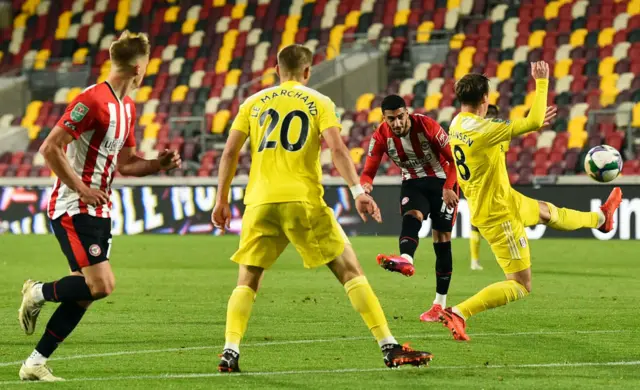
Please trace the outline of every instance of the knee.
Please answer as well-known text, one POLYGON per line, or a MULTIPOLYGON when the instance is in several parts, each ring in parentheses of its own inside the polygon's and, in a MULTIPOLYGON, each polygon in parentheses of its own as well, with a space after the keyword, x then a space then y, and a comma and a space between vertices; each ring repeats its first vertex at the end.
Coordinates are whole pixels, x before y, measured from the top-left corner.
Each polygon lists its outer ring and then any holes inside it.
POLYGON ((432 230, 433 242, 436 243, 443 243, 450 242, 451 240, 451 233, 449 232, 441 232, 436 230, 432 230))
POLYGON ((404 214, 405 218, 406 216, 410 216, 420 221, 421 222, 423 221, 424 217, 421 211, 417 210, 409 210, 404 214))
POLYGON ((93 298, 97 300, 104 298, 112 294, 115 288, 115 280, 111 279, 97 279, 99 280, 89 282, 87 283, 91 292, 93 298))

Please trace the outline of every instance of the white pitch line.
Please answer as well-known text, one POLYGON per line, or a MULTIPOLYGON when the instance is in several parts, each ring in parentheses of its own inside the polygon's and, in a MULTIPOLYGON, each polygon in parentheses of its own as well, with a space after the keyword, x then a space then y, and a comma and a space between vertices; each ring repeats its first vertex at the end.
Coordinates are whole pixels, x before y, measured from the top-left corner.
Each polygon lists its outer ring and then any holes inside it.
MULTIPOLYGON (((297 375, 330 374, 376 372, 389 371, 389 368, 385 368, 379 367, 379 368, 319 370, 298 370, 236 373, 232 374, 215 372, 216 373, 175 374, 170 373, 155 375, 127 376, 73 378, 65 381, 68 382, 87 382, 110 381, 133 380, 160 380, 183 379, 216 378, 221 377, 228 378, 232 378, 240 376, 274 376, 297 375)), ((611 362, 581 362, 567 363, 563 362, 553 363, 529 364, 474 365, 460 366, 439 366, 427 368, 429 370, 464 370, 487 369, 512 369, 545 368, 586 367, 623 366, 640 366, 640 361, 613 361, 611 362)), ((46 383, 46 382, 19 381, 0 381, 0 385, 8 385, 46 383)))
MULTIPOLYGON (((113 352, 55 357, 48 360, 50 361, 60 361, 95 358, 144 354, 164 353, 188 351, 201 350, 218 349, 224 347, 221 345, 213 346, 196 346, 180 348, 153 349, 149 350, 118 351, 113 352)), ((470 334, 471 338, 480 337, 490 337, 497 336, 504 337, 525 336, 548 335, 585 334, 600 334, 621 333, 630 332, 631 330, 574 330, 570 331, 547 331, 521 332, 499 333, 500 332, 470 334)), ((323 343, 346 341, 372 340, 372 336, 355 336, 353 337, 344 337, 324 339, 315 339, 291 340, 267 342, 251 343, 243 344, 243 347, 255 347, 300 344, 323 343)), ((438 334, 427 334, 400 336, 397 338, 406 339, 450 338, 449 333, 443 332, 438 334)), ((14 361, 12 362, 0 362, 0 367, 19 365, 24 361, 14 361)))

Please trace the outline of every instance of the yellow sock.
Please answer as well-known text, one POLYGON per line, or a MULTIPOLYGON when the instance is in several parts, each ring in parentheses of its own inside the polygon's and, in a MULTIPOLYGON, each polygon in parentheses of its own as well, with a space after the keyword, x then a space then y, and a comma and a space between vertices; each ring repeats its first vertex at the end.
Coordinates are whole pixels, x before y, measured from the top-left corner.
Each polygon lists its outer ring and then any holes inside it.
POLYGON ((486 287, 474 296, 455 306, 455 308, 466 319, 474 315, 489 309, 505 305, 510 302, 523 298, 529 294, 525 287, 517 281, 511 280, 507 280, 490 285, 486 287))
POLYGON ((233 291, 228 301, 226 329, 225 334, 225 343, 239 345, 242 338, 246 330, 256 293, 251 287, 242 285, 244 286, 237 286, 233 291))
POLYGON ((365 276, 358 276, 345 283, 344 287, 351 302, 353 307, 361 316, 373 335, 379 343, 383 340, 393 338, 390 331, 383 311, 378 299, 372 289, 365 276))
POLYGON ((471 230, 470 243, 470 249, 471 261, 475 261, 479 260, 480 244, 481 237, 479 232, 471 230))
POLYGON ((544 202, 549 206, 551 217, 547 225, 557 230, 568 231, 576 230, 582 228, 597 228, 599 225, 599 214, 596 212, 585 212, 564 208, 559 208, 552 204, 547 202, 544 202))

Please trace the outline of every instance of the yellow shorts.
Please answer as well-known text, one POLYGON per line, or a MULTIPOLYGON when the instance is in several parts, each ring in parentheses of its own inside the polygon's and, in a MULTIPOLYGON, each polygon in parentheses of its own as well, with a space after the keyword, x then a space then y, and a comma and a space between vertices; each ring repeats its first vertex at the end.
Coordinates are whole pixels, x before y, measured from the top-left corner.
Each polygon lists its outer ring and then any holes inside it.
POLYGON ((537 225, 539 221, 539 205, 537 200, 527 197, 512 189, 512 217, 508 220, 499 225, 478 228, 480 232, 490 245, 497 261, 503 270, 505 274, 515 273, 531 267, 531 260, 529 244, 526 234, 525 227, 537 225))
POLYGON ((301 257, 306 268, 312 268, 327 264, 343 253, 345 245, 350 242, 335 218, 332 210, 325 205, 314 205, 302 202, 287 202, 255 205, 247 207, 243 216, 239 248, 231 259, 238 264, 261 267, 267 269, 271 267, 290 242, 292 243, 301 257))

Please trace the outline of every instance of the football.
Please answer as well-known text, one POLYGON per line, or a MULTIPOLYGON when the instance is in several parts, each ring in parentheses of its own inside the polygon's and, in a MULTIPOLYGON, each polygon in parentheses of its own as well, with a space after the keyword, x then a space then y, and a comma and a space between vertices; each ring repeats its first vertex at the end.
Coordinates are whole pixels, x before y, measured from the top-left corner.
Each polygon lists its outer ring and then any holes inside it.
POLYGON ((601 145, 595 147, 588 151, 584 161, 584 168, 586 173, 593 179, 599 182, 610 182, 616 178, 622 169, 623 165, 622 157, 618 150, 608 145, 601 145))

